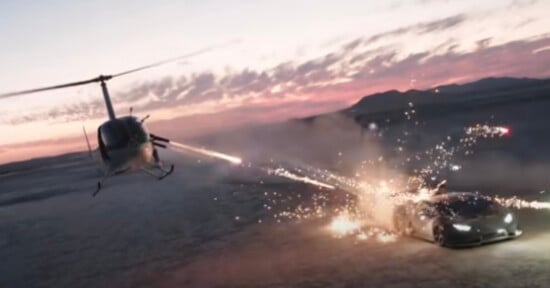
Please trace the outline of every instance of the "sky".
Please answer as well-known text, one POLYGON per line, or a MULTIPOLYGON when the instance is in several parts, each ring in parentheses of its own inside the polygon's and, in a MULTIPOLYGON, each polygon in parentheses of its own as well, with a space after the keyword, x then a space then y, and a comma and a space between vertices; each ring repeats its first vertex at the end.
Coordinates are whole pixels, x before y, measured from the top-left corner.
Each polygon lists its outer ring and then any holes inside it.
MULTIPOLYGON (((253 1, 249 0, 155 1, 136 0, 106 1, 23 0, 0 2, 0 93, 89 79, 100 74, 111 74, 168 58, 205 49, 209 51, 175 63, 125 76, 108 82, 117 115, 127 114, 130 106, 139 115, 151 114, 149 126, 171 136, 188 138, 242 125, 265 123, 332 111, 347 107, 366 95, 387 90, 427 89, 442 84, 467 82, 490 76, 508 76, 546 78, 550 76, 550 21, 546 11, 550 11, 550 0, 413 0, 367 1, 351 0, 253 1)), ((99 85, 89 85, 0 100, 0 130, 4 136, 0 141, 0 163, 86 149, 81 126, 92 132, 107 118, 99 85)))

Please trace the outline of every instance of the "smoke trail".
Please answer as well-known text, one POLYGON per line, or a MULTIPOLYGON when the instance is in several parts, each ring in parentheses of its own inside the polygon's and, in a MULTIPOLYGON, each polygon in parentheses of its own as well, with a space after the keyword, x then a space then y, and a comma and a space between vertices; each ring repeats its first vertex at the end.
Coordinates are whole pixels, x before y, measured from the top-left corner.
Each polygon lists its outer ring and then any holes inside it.
POLYGON ((174 147, 182 149, 186 151, 196 153, 202 155, 211 157, 227 161, 231 163, 232 164, 238 165, 242 163, 242 159, 238 157, 226 154, 219 152, 196 147, 176 142, 170 140, 169 144, 174 147))
MULTIPOLYGON (((300 182, 331 190, 335 189, 335 186, 331 185, 315 179, 311 178, 307 176, 301 176, 293 173, 283 168, 277 168, 263 167, 259 166, 260 169, 266 172, 270 175, 274 175, 300 182)), ((238 165, 242 164, 243 160, 241 158, 216 151, 210 150, 172 141, 170 141, 169 144, 174 147, 190 152, 219 159, 230 162, 231 164, 238 165)), ((252 167, 252 162, 249 166, 252 167)))

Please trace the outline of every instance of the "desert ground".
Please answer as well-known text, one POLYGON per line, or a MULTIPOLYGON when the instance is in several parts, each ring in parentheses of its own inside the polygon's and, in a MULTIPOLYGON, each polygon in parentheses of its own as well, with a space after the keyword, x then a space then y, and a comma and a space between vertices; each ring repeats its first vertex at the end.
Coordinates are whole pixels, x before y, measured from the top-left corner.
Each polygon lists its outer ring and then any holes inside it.
MULTIPOLYGON (((99 172, 85 152, 0 166, 0 287, 547 287, 550 282, 550 210, 520 210, 518 214, 525 235, 515 240, 467 249, 446 249, 424 241, 400 237, 388 243, 368 239, 360 242, 355 237, 335 237, 327 230, 328 218, 277 221, 265 207, 266 194, 274 192, 286 197, 300 194, 305 201, 318 192, 318 188, 265 174, 252 168, 235 166, 210 159, 199 159, 167 152, 162 155, 177 166, 174 174, 160 182, 139 172, 107 179, 104 190, 92 197, 99 172)), ((527 199, 544 199, 545 194, 520 195, 527 199)), ((341 191, 323 191, 334 194, 334 201, 338 203, 341 191)), ((290 207, 299 203, 286 203, 290 207)))

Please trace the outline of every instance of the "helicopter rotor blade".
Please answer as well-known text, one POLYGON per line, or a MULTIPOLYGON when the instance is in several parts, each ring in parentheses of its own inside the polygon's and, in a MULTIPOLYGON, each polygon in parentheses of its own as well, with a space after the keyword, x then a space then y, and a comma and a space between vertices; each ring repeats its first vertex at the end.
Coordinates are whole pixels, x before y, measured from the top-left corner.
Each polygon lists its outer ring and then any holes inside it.
POLYGON ((176 61, 188 58, 202 54, 211 51, 215 47, 209 47, 190 53, 180 56, 167 59, 143 66, 129 70, 124 71, 113 75, 101 76, 92 79, 80 81, 57 85, 38 88, 33 89, 0 94, 0 99, 29 94, 45 91, 65 88, 89 84, 91 83, 105 81, 109 80, 113 78, 152 68, 166 64, 176 61))
POLYGON ((0 99, 29 94, 45 91, 58 89, 71 87, 89 84, 90 83, 97 82, 99 81, 99 77, 95 77, 97 78, 87 80, 74 82, 52 86, 50 86, 38 88, 27 90, 12 92, 8 93, 0 94, 0 99))
POLYGON ((125 71, 115 74, 112 75, 113 78, 129 74, 156 67, 177 61, 196 56, 209 52, 215 48, 216 47, 209 47, 207 48, 202 49, 183 55, 163 60, 150 64, 136 68, 125 71))
POLYGON ((96 82, 100 82, 109 80, 113 78, 152 68, 156 67, 180 60, 204 54, 218 48, 223 45, 227 45, 229 43, 224 43, 226 44, 216 45, 205 48, 189 53, 180 56, 167 59, 150 64, 111 75, 101 75, 97 77, 91 79, 80 81, 57 85, 38 88, 6 93, 0 94, 0 99, 23 95, 35 93, 45 91, 65 88, 77 86, 84 85, 96 82))

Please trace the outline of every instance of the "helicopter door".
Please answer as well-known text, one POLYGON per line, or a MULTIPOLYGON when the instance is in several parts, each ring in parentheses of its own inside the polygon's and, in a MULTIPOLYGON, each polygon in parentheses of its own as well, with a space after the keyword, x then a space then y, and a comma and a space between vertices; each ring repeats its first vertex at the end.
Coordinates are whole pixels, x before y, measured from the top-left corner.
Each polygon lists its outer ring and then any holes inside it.
POLYGON ((109 160, 110 159, 107 153, 105 145, 102 139, 102 135, 101 128, 100 126, 98 129, 98 144, 100 152, 102 159, 107 160, 109 160))
POLYGON ((128 136, 133 140, 138 143, 144 143, 150 140, 145 128, 142 122, 136 118, 134 117, 124 117, 120 119, 124 124, 125 127, 127 131, 128 136))
POLYGON ((122 150, 128 147, 130 137, 124 122, 117 119, 115 120, 109 121, 100 126, 98 133, 98 140, 100 144, 100 148, 103 147, 102 150, 105 157, 109 158, 109 153, 115 150, 122 150))

